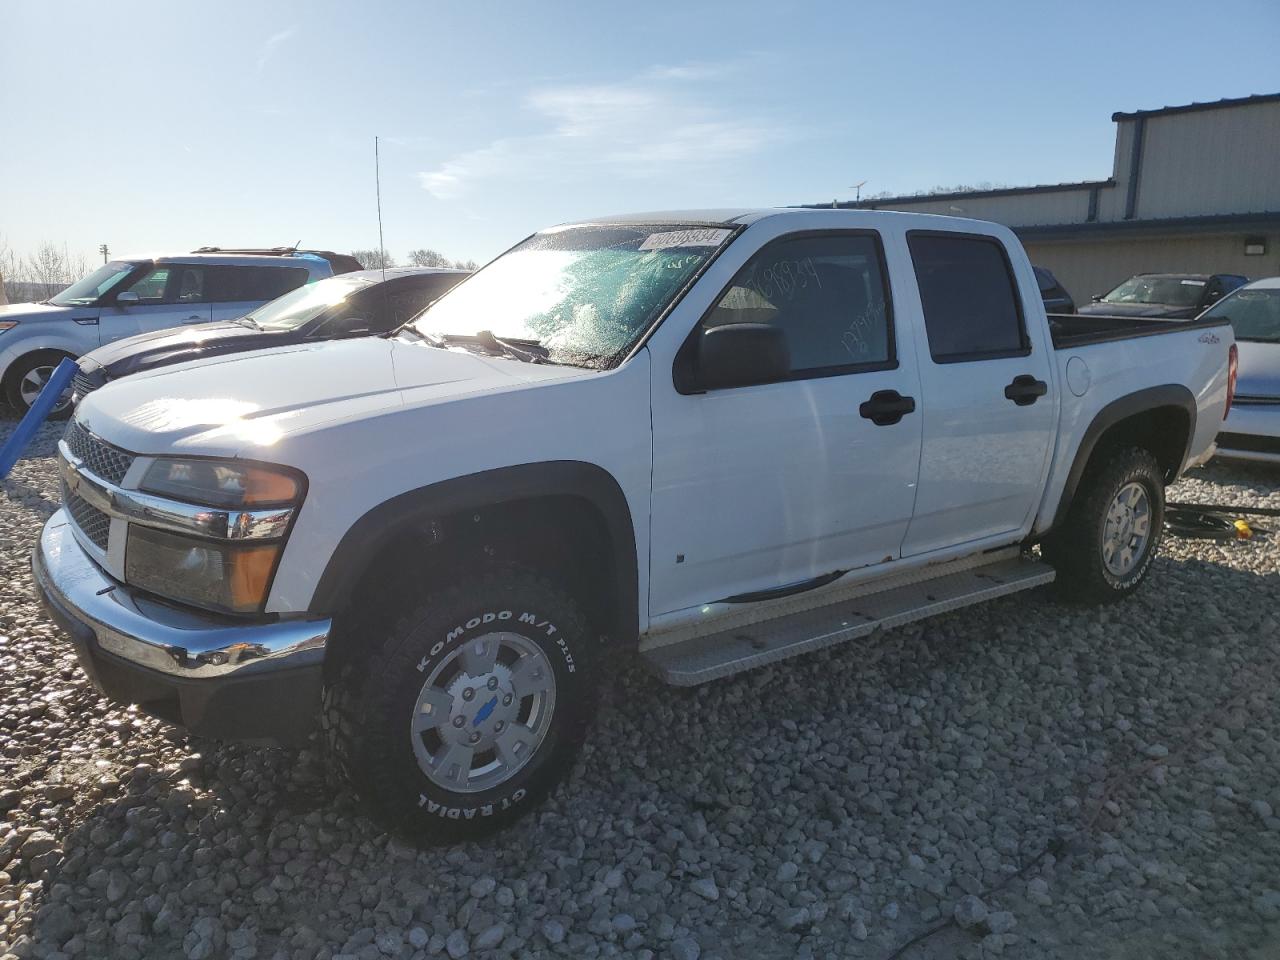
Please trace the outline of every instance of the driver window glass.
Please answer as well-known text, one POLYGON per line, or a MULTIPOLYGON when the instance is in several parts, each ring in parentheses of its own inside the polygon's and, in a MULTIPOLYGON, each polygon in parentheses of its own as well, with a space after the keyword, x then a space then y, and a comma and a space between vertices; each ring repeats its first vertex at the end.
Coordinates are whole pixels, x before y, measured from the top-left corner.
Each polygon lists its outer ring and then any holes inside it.
POLYGON ((769 244, 740 270, 703 323, 703 329, 727 324, 756 323, 780 327, 786 333, 793 377, 886 368, 896 365, 882 254, 876 235, 833 234, 782 239, 769 244))
POLYGON ((164 302, 165 291, 169 281, 172 270, 168 265, 154 268, 142 276, 129 287, 129 291, 137 295, 141 303, 148 304, 160 304, 164 302))

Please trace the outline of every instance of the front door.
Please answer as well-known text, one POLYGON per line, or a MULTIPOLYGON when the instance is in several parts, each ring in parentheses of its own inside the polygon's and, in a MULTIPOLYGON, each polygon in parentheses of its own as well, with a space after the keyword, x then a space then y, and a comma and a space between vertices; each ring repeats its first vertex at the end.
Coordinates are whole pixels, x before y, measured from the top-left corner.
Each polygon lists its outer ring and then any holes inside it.
POLYGON ((705 327, 735 323, 764 323, 784 329, 793 373, 783 382, 683 393, 673 385, 671 368, 653 367, 653 469, 650 612, 659 615, 729 598, 806 585, 841 571, 896 558, 911 516, 921 437, 921 413, 881 409, 891 390, 902 398, 919 398, 912 349, 898 350, 880 237, 871 231, 827 231, 783 236, 767 244, 744 264, 700 323, 695 339, 705 327))
POLYGON ((905 557, 1019 531, 1028 526, 1041 498, 1057 423, 1057 410, 1050 384, 1051 348, 1042 322, 1029 329, 1025 317, 1040 315, 1035 304, 1023 304, 1006 249, 995 237, 948 232, 908 231, 907 239, 915 274, 923 322, 912 325, 924 342, 919 345, 921 391, 924 397, 923 441, 916 507, 901 551, 905 557))
POLYGON ((112 292, 116 297, 126 291, 137 296, 137 301, 122 302, 117 299, 101 309, 99 320, 101 342, 106 343, 142 333, 189 324, 207 322, 211 319, 211 309, 205 290, 205 267, 198 264, 160 263, 148 270, 126 288, 112 292))

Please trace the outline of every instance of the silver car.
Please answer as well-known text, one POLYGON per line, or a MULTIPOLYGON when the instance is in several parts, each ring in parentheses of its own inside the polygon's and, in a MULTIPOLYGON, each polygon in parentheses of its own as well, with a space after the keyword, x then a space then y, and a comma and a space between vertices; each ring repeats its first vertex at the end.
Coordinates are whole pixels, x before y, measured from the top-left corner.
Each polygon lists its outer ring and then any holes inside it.
POLYGON ((1230 319, 1238 347, 1238 372, 1234 402, 1217 440, 1217 456, 1275 463, 1280 463, 1280 276, 1253 282, 1237 289, 1207 310, 1201 317, 1230 319))
MULTIPOLYGON (((63 357, 76 358, 106 343, 164 328, 238 318, 264 303, 306 283, 359 267, 352 258, 301 251, 238 253, 201 251, 189 254, 113 260, 44 302, 0 306, 0 386, 10 405, 25 413, 63 357)), ((52 415, 65 416, 71 406, 69 390, 52 415)))

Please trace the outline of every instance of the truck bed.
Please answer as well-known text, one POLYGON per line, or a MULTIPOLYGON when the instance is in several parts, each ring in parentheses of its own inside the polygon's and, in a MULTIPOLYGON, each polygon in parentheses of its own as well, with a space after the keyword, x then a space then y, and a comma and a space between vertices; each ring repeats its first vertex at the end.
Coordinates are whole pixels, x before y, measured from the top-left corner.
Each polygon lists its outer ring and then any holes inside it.
POLYGON ((1055 349, 1069 349, 1097 343, 1137 338, 1193 329, 1205 329, 1227 325, 1228 321, 1220 317, 1201 320, 1169 320, 1101 315, 1049 314, 1048 318, 1052 341, 1055 349))

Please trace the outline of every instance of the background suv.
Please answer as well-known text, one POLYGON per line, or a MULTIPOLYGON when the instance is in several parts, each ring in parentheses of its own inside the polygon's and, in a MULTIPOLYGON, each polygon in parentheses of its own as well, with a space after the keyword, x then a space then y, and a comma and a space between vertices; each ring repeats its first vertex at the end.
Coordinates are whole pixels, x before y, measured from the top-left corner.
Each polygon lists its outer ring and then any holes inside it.
MULTIPOLYGON (((190 254, 113 260, 44 302, 0 307, 0 385, 6 400, 24 414, 63 357, 77 358, 101 345, 138 334, 181 325, 233 319, 306 283, 357 267, 354 259, 325 252, 297 251, 211 252, 217 248, 205 248, 190 254)), ((65 416, 70 407, 70 390, 52 415, 65 416)))

